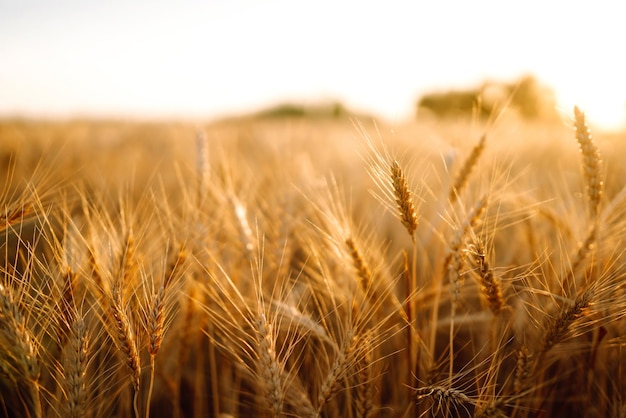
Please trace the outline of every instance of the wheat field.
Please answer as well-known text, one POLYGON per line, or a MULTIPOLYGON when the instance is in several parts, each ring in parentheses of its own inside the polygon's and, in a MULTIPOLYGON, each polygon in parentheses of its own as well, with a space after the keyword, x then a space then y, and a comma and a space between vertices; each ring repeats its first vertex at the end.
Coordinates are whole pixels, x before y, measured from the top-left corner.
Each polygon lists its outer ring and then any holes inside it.
POLYGON ((0 123, 1 222, 0 337, 0 417, 9 417, 427 417, 626 417, 626 261, 623 252, 626 229, 625 135, 590 132, 583 112, 576 109, 559 124, 528 123, 506 115, 491 121, 425 121, 396 126, 364 120, 240 120, 206 125, 88 121, 50 122, 7 120, 0 123))

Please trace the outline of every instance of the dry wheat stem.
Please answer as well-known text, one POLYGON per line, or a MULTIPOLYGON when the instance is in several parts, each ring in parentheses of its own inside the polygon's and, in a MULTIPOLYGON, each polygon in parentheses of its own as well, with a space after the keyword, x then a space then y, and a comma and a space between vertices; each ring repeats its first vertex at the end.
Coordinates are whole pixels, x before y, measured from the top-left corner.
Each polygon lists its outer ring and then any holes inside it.
POLYGON ((419 350, 418 348, 416 351, 414 342, 415 338, 415 331, 413 322, 415 318, 413 298, 413 283, 409 266, 409 261, 407 252, 403 250, 403 266, 402 275, 405 286, 405 309, 406 321, 408 325, 406 329, 407 348, 406 352, 408 359, 407 363, 409 368, 408 373, 408 381, 413 383, 411 374, 415 374, 417 378, 417 370, 416 366, 417 362, 416 357, 419 350))

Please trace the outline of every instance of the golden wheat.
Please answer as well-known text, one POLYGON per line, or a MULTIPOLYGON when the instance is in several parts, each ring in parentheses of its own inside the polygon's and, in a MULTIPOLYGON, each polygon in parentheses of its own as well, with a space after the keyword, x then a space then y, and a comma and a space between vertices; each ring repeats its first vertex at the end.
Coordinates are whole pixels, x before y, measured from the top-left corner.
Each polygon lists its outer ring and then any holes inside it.
POLYGON ((598 212, 598 208, 603 194, 604 184, 602 177, 602 160, 597 146, 591 136, 590 131, 586 124, 585 115, 577 106, 574 110, 576 138, 578 141, 583 158, 583 168, 587 189, 587 193, 589 201, 589 209, 591 218, 596 219, 598 212))
POLYGON ((310 121, 218 123, 205 127, 122 126, 7 124, 30 139, 28 159, 11 156, 1 170, 4 182, 0 198, 0 417, 241 417, 245 416, 360 417, 457 417, 618 416, 623 410, 626 257, 619 246, 626 238, 626 195, 620 161, 625 152, 615 140, 604 164, 579 109, 574 114, 586 189, 583 201, 576 200, 578 158, 562 158, 563 174, 550 171, 553 155, 577 155, 571 131, 539 124, 489 127, 489 143, 495 158, 478 164, 487 140, 482 136, 453 180, 437 156, 472 129, 470 125, 448 124, 391 128, 360 125, 353 143, 354 126, 340 122, 312 125, 310 121), (39 143, 52 135, 71 138, 102 129, 126 139, 91 148, 76 138, 50 166, 39 143), (37 175, 25 176, 38 158, 42 161, 37 175), (374 147, 369 131, 376 130, 381 143, 374 147), (75 168, 80 159, 90 160, 81 173, 75 168), (364 143, 367 156, 352 152, 364 143), (471 176, 481 179, 467 188, 471 176))
POLYGON ((87 331, 87 327, 83 318, 76 318, 71 325, 70 337, 63 356, 64 360, 63 373, 65 382, 67 397, 67 403, 64 409, 66 416, 75 418, 84 417, 87 411, 88 395, 88 377, 87 373, 90 351, 90 339, 87 331))
POLYGON ((411 192, 404 174, 398 162, 394 161, 390 166, 392 184, 401 221, 410 236, 413 237, 418 225, 418 220, 417 213, 411 192))
POLYGON ((461 193, 463 188, 467 184, 470 175, 484 150, 486 142, 486 135, 483 135, 478 143, 474 147, 458 173, 453 185, 449 193, 449 198, 452 203, 454 203, 461 193))

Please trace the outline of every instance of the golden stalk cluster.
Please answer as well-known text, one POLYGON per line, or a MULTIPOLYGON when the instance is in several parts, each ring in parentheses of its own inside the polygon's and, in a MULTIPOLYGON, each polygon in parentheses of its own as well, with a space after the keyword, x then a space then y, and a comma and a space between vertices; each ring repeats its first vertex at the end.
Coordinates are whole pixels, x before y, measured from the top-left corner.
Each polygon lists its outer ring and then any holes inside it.
MULTIPOLYGON (((626 335, 626 258, 620 248, 626 237, 626 187, 619 163, 626 152, 604 153, 609 163, 603 165, 599 147, 592 139, 582 111, 574 109, 575 136, 556 127, 520 127, 503 132, 492 126, 468 152, 452 175, 439 156, 449 153, 454 141, 414 141, 414 132, 379 133, 378 142, 368 137, 374 127, 359 126, 358 143, 366 149, 365 157, 353 152, 353 125, 319 126, 300 121, 285 125, 244 121, 179 131, 156 145, 150 141, 156 130, 118 131, 122 139, 94 152, 80 141, 48 160, 41 147, 40 163, 33 165, 36 141, 27 158, 10 157, 0 171, 4 184, 0 197, 0 417, 176 417, 461 417, 622 416, 626 408, 626 335), (548 153, 576 155, 574 138, 579 142, 586 193, 575 199, 581 176, 561 176, 548 153), (542 142, 546 157, 521 140, 510 140, 513 131, 535 139, 541 128, 549 138, 562 134, 566 141, 542 142), (80 157, 90 163, 76 171, 80 157)), ((440 138, 465 136, 467 125, 436 126, 445 130, 440 138)), ((43 131, 25 124, 0 131, 0 144, 7 132, 32 129, 31 136, 43 131)), ((581 162, 574 156, 562 162, 575 174, 581 162)), ((72 127, 66 133, 92 132, 72 127)))

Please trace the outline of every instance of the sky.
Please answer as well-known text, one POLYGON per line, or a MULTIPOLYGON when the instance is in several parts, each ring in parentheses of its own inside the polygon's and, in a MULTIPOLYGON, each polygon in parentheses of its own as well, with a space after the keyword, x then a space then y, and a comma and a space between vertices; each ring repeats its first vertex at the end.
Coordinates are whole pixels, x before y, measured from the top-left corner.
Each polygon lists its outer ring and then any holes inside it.
POLYGON ((395 123, 412 117, 419 96, 433 91, 473 87, 488 79, 509 82, 530 73, 555 91, 561 113, 570 115, 575 104, 585 110, 589 121, 605 128, 626 127, 626 60, 623 55, 626 32, 620 2, 601 0, 593 2, 529 0, 525 1, 461 0, 368 1, 344 0, 291 1, 287 0, 130 1, 54 0, 0 0, 0 116, 60 117, 125 116, 153 118, 164 117, 212 118, 253 111, 278 103, 291 101, 310 102, 338 100, 351 109, 377 114, 395 123))

